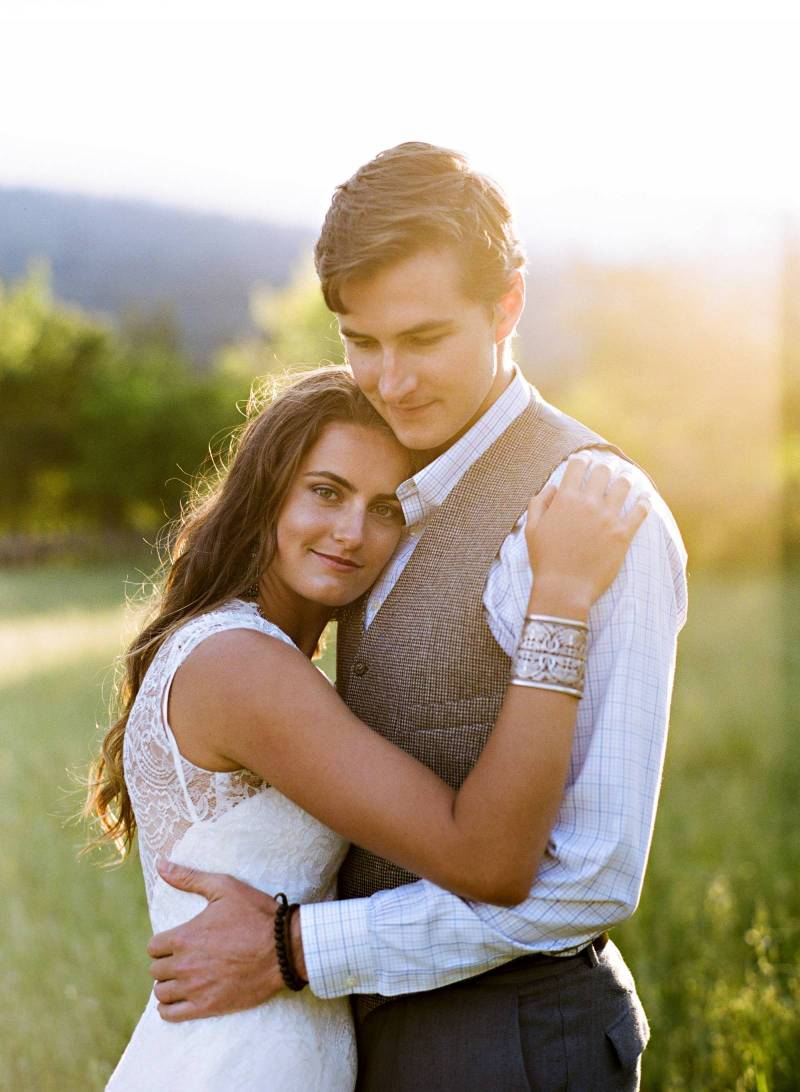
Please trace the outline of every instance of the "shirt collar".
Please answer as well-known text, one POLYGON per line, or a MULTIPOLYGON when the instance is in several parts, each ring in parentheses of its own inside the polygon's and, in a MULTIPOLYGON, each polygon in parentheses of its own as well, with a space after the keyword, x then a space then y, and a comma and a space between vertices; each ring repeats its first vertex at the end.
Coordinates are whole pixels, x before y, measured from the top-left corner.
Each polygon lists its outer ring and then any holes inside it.
POLYGON ((397 494, 402 506, 407 529, 422 522, 444 501, 463 475, 505 431, 527 407, 534 391, 514 364, 514 372, 511 382, 501 395, 459 440, 416 474, 398 487, 397 494))

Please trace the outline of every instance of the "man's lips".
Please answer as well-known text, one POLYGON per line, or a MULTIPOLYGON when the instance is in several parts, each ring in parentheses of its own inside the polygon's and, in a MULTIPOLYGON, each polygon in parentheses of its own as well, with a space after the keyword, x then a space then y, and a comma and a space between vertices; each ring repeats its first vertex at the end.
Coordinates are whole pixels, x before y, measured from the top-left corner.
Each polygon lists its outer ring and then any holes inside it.
POLYGON ((415 405, 404 405, 400 404, 388 405, 389 412, 401 415, 412 415, 426 409, 434 403, 430 401, 428 402, 415 405))
POLYGON ((363 566, 346 558, 336 555, 329 555, 312 549, 310 552, 330 565, 340 571, 351 571, 359 569, 363 566))

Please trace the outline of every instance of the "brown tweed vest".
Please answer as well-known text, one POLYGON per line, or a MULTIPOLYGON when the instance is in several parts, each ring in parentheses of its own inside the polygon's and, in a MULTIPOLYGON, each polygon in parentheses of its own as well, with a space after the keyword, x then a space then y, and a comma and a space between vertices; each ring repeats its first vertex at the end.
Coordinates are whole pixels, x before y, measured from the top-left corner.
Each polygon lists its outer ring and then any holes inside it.
MULTIPOLYGON (((626 458, 619 449, 535 395, 527 408, 470 468, 428 522, 407 565, 367 630, 363 626, 367 596, 340 612, 337 643, 337 689, 354 713, 380 734, 428 766, 453 788, 459 787, 479 757, 497 717, 509 675, 510 660, 496 642, 484 618, 482 595, 490 565, 533 494, 539 492, 556 466, 571 453, 589 447, 607 448, 626 458)), ((343 899, 365 896, 418 879, 412 873, 359 847, 353 845, 339 873, 339 894, 343 899)))

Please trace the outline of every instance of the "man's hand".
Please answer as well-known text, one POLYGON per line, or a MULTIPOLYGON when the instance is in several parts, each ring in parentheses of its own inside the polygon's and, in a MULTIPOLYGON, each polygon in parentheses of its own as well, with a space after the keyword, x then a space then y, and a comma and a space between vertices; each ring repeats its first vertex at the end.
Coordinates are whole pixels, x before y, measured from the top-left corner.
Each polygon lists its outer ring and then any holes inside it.
MULTIPOLYGON (((284 987, 274 947, 274 925, 276 902, 271 896, 226 875, 204 872, 161 861, 158 865, 160 876, 173 887, 205 897, 209 905, 194 918, 151 939, 147 950, 152 959, 150 974, 156 980, 155 993, 159 1003, 158 1010, 164 1020, 175 1022, 222 1014, 253 1007, 270 999, 284 987)), ((306 976, 299 931, 299 915, 295 913, 292 923, 292 945, 297 972, 306 976)))

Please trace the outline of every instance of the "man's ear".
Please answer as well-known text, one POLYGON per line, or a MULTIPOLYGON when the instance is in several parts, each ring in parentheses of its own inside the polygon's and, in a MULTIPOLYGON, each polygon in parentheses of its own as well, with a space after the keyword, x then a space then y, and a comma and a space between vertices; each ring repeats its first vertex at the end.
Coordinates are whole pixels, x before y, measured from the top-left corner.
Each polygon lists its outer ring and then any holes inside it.
POLYGON ((517 270, 510 277, 508 291, 494 304, 495 341, 499 344, 512 334, 522 314, 525 303, 525 283, 521 272, 517 270))

